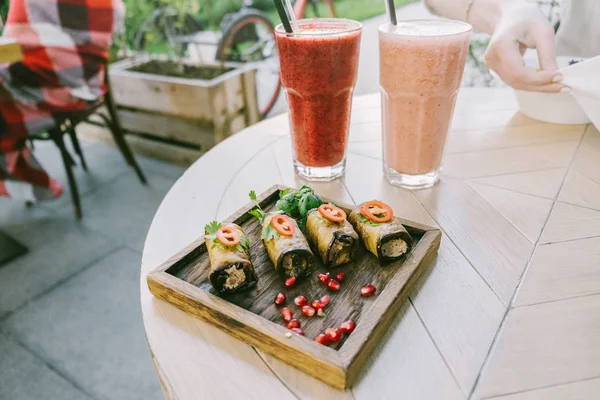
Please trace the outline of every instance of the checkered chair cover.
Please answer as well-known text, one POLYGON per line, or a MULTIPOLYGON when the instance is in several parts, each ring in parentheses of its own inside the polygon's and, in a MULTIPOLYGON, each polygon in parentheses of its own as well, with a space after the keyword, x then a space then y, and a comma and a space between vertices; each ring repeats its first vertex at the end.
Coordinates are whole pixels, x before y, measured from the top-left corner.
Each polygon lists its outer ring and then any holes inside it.
POLYGON ((43 200, 57 197, 62 194, 62 186, 44 171, 26 144, 27 137, 55 126, 57 115, 74 110, 85 108, 88 103, 97 99, 104 93, 103 81, 112 33, 121 28, 125 10, 121 0, 11 0, 9 12, 3 35, 13 38, 20 43, 24 54, 23 62, 0 66, 0 195, 29 200, 43 200))

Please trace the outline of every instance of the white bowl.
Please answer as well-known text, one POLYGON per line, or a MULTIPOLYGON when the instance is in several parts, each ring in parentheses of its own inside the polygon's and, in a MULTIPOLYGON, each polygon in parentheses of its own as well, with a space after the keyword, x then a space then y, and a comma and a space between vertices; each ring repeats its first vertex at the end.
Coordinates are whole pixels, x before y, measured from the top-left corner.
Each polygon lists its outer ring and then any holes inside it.
MULTIPOLYGON (((575 98, 569 93, 546 93, 523 91, 515 90, 517 100, 520 112, 531 118, 547 122, 559 124, 587 124, 591 122, 575 98)), ((583 61, 583 58, 566 57, 557 57, 559 69, 568 66, 571 60, 579 61, 583 61)), ((528 67, 537 68, 539 64, 536 56, 529 56, 526 53, 525 62, 528 67)))

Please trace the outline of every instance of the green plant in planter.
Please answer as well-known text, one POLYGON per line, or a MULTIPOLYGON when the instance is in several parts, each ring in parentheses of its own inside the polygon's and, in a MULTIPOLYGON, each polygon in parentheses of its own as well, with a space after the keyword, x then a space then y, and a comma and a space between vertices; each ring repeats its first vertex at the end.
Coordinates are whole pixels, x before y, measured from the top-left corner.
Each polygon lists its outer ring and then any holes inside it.
POLYGON ((133 50, 170 55, 183 53, 181 44, 176 42, 173 38, 202 30, 201 24, 192 17, 199 11, 198 1, 194 0, 126 0, 126 7, 127 15, 125 25, 126 41, 133 50))

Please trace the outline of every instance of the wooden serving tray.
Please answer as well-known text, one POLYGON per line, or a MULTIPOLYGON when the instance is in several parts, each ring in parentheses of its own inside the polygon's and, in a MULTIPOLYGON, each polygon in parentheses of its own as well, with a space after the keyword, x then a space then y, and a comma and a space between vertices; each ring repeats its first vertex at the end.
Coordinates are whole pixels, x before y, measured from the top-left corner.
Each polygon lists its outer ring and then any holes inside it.
MULTIPOLYGON (((148 287, 153 295, 171 303, 180 309, 213 325, 233 336, 339 389, 348 388, 358 375, 359 370, 382 337, 418 278, 435 256, 440 245, 441 233, 438 229, 406 220, 401 220, 414 239, 412 251, 403 259, 382 266, 361 244, 355 261, 333 270, 326 269, 317 257, 316 270, 311 276, 298 281, 293 288, 285 288, 282 278, 275 270, 261 241, 261 227, 256 219, 247 213, 254 206, 250 202, 223 222, 235 222, 244 228, 251 242, 251 258, 259 280, 257 286, 249 291, 223 296, 217 295, 208 281, 209 261, 203 236, 186 247, 147 276, 148 287), (325 294, 331 295, 331 302, 325 309, 327 317, 305 317, 293 302, 296 296, 305 295, 309 302, 325 294), (350 319, 356 322, 356 329, 340 341, 326 347, 313 340, 328 327, 338 327, 343 322, 350 319), (287 330, 280 311, 282 307, 273 303, 278 292, 284 292, 287 298, 285 304, 301 322, 305 337, 295 334, 290 338, 286 337, 287 330), (328 271, 335 273, 342 271, 346 274, 338 292, 332 292, 318 280, 317 273, 328 271), (366 298, 361 296, 360 288, 369 282, 377 287, 377 295, 366 298)), ((266 212, 273 208, 284 186, 274 186, 257 198, 266 212)), ((349 214, 352 206, 333 201, 349 214)), ((203 226, 199 226, 198 231, 203 233, 203 226)))

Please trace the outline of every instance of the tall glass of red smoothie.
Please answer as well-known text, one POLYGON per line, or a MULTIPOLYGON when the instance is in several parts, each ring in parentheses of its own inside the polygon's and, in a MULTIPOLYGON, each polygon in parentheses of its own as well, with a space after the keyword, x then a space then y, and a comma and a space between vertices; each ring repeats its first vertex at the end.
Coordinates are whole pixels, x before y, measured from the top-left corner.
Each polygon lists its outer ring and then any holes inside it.
POLYGON ((281 81, 287 97, 296 173, 307 180, 331 180, 343 175, 345 171, 345 160, 353 92, 357 77, 360 42, 362 26, 359 22, 343 19, 305 19, 299 21, 293 33, 286 33, 281 25, 275 28, 280 64, 281 81))
POLYGON ((438 180, 444 149, 465 64, 472 26, 461 22, 444 20, 399 21, 397 25, 386 24, 379 26, 380 78, 382 109, 384 174, 390 183, 407 188, 424 188, 433 186, 438 180))

